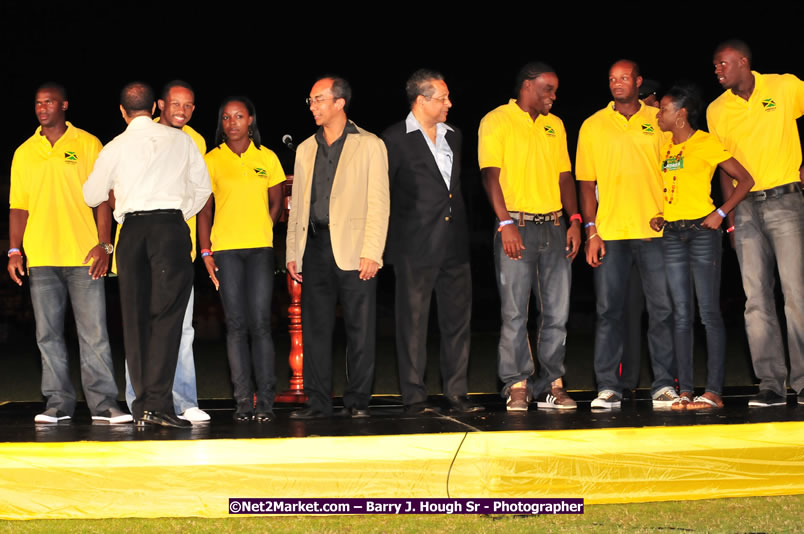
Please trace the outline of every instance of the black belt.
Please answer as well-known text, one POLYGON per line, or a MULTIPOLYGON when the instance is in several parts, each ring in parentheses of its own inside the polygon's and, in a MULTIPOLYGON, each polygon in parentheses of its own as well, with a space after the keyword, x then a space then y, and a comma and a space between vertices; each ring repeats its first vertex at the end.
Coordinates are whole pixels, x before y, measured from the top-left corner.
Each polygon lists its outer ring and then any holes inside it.
POLYGON ((801 187, 799 182, 792 182, 787 184, 782 185, 769 189, 749 192, 746 197, 756 201, 763 201, 770 198, 774 198, 780 196, 790 193, 801 193, 801 187))
POLYGON ((158 210, 139 211, 129 212, 124 215, 127 217, 139 217, 143 216, 164 215, 181 215, 183 218, 183 211, 176 209, 156 209, 158 210))
POLYGON ((702 217, 694 220, 683 220, 669 221, 665 223, 665 229, 669 229, 675 231, 681 231, 689 229, 693 227, 702 227, 702 223, 706 217, 702 217))
POLYGON ((531 222, 535 224, 540 224, 553 221, 556 226, 559 226, 559 220, 561 216, 561 212, 559 211, 543 214, 535 214, 524 212, 509 212, 509 214, 514 221, 517 222, 518 226, 524 226, 524 222, 531 222))

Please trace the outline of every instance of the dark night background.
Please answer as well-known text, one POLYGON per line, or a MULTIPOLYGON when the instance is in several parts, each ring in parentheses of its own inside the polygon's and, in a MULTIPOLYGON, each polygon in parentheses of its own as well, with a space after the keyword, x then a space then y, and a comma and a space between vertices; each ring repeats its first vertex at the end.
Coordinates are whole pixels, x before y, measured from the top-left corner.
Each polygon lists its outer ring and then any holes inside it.
MULTIPOLYGON (((804 8, 790 4, 677 4, 610 4, 600 7, 571 2, 555 9, 542 4, 354 3, 297 4, 292 8, 266 3, 115 3, 107 2, 41 3, 6 1, 0 7, 0 55, 3 71, 4 126, 0 143, 0 193, 7 199, 9 170, 13 152, 38 126, 33 110, 34 89, 44 81, 59 81, 68 89, 68 120, 107 142, 125 128, 118 109, 120 87, 135 78, 150 83, 157 91, 169 80, 180 77, 195 86, 197 108, 190 124, 212 145, 220 101, 231 94, 247 94, 256 104, 263 144, 277 153, 287 172, 292 172, 293 155, 280 144, 281 135, 290 133, 298 144, 316 129, 304 101, 314 80, 321 74, 337 73, 351 81, 354 96, 349 115, 359 126, 376 133, 407 115, 403 83, 414 69, 425 66, 443 71, 454 103, 448 120, 465 132, 463 183, 471 219, 475 296, 473 330, 495 336, 499 311, 491 261, 491 227, 493 216, 480 185, 476 154, 476 130, 482 115, 510 98, 517 68, 534 58, 553 65, 561 81, 553 113, 563 119, 567 130, 570 156, 574 160, 577 133, 583 120, 610 101, 606 74, 613 61, 626 56, 640 63, 644 77, 658 80, 666 90, 676 78, 696 81, 709 102, 722 91, 713 74, 712 51, 722 39, 743 38, 754 50, 754 69, 764 73, 792 73, 804 78, 801 37, 804 8)), ((0 286, 2 299, 0 344, 38 360, 31 325, 18 328, 31 302, 3 274, 0 286)), ((590 337, 594 322, 591 270, 579 256, 575 263, 569 336, 590 337)), ((747 358, 742 331, 741 283, 733 251, 725 251, 722 297, 730 334, 734 333, 742 362, 747 358)), ((393 276, 383 271, 378 307, 382 313, 392 309, 393 276)), ((7 203, 0 213, 0 248, 7 247, 7 203)), ((279 361, 283 356, 286 328, 280 325, 276 333, 279 361)), ((117 336, 120 328, 112 324, 118 312, 110 300, 110 335, 117 336)), ((591 366, 591 347, 583 346, 587 371, 591 366)), ((281 277, 277 277, 277 294, 281 293, 281 277)))

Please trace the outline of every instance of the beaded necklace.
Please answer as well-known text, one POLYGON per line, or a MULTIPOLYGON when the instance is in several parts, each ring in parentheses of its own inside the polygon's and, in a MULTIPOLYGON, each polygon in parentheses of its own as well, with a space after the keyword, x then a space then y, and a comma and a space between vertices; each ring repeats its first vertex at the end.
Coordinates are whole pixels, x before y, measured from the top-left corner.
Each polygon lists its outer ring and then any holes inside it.
MULTIPOLYGON (((686 147, 686 143, 691 137, 696 130, 692 130, 686 139, 684 140, 680 150, 676 155, 671 155, 672 148, 677 145, 672 143, 668 149, 664 161, 662 162, 661 169, 663 173, 680 170, 684 168, 684 161, 683 154, 686 147)), ((665 185, 664 192, 664 196, 665 200, 668 204, 672 204, 675 197, 675 193, 677 188, 677 176, 673 175, 672 182, 668 198, 668 189, 665 185)))

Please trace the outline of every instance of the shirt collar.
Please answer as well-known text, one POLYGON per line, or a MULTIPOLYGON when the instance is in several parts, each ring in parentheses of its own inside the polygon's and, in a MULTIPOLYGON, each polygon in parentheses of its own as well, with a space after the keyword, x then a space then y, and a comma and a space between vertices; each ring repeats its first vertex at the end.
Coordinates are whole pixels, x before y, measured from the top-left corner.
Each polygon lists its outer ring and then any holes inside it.
MULTIPOLYGON (((351 121, 347 120, 344 130, 341 135, 333 144, 338 141, 345 138, 348 134, 360 134, 355 124, 351 121)), ((324 130, 322 125, 316 132, 315 137, 318 142, 326 144, 323 132, 324 130)))
MULTIPOLYGON (((405 120, 406 133, 410 133, 417 130, 424 132, 424 130, 420 123, 411 111, 407 116, 405 120)), ((437 135, 445 135, 446 131, 455 131, 452 127, 445 123, 437 123, 436 126, 437 135)))

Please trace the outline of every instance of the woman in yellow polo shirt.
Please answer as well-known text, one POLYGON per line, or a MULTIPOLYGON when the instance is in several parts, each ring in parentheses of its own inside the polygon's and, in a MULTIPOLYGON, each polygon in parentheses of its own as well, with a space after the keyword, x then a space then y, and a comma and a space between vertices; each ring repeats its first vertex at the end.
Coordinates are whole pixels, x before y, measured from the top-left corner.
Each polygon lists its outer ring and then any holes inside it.
POLYGON ((224 101, 220 108, 216 139, 218 146, 206 154, 205 159, 211 178, 213 194, 198 216, 198 236, 202 258, 212 281, 220 293, 227 325, 227 351, 236 406, 235 419, 239 421, 273 421, 274 369, 274 347, 271 335, 271 310, 274 264, 272 228, 280 213, 282 192, 280 184, 286 179, 276 154, 261 145, 254 104, 246 97, 233 97, 224 101), (257 395, 256 412, 253 401, 255 386, 257 395), (249 358, 249 335, 251 339, 251 354, 249 358), (213 223, 213 198, 215 210, 213 223))
POLYGON ((664 210, 649 222, 655 231, 665 228, 662 240, 666 273, 674 308, 674 340, 681 396, 672 406, 672 410, 704 410, 723 407, 721 396, 725 372, 726 333, 720 309, 720 281, 722 242, 721 224, 726 215, 745 197, 753 185, 753 179, 741 164, 729 154, 715 137, 702 130, 696 129, 703 110, 702 102, 696 87, 689 85, 675 85, 662 99, 657 121, 663 131, 672 133, 672 139, 666 143, 662 151, 661 171, 664 181, 664 210), (708 360, 706 389, 703 395, 693 398, 693 347, 692 324, 694 318, 691 279, 693 280, 701 317, 706 331, 708 360), (711 197, 711 180, 718 166, 737 180, 737 187, 727 202, 717 209, 711 197))

